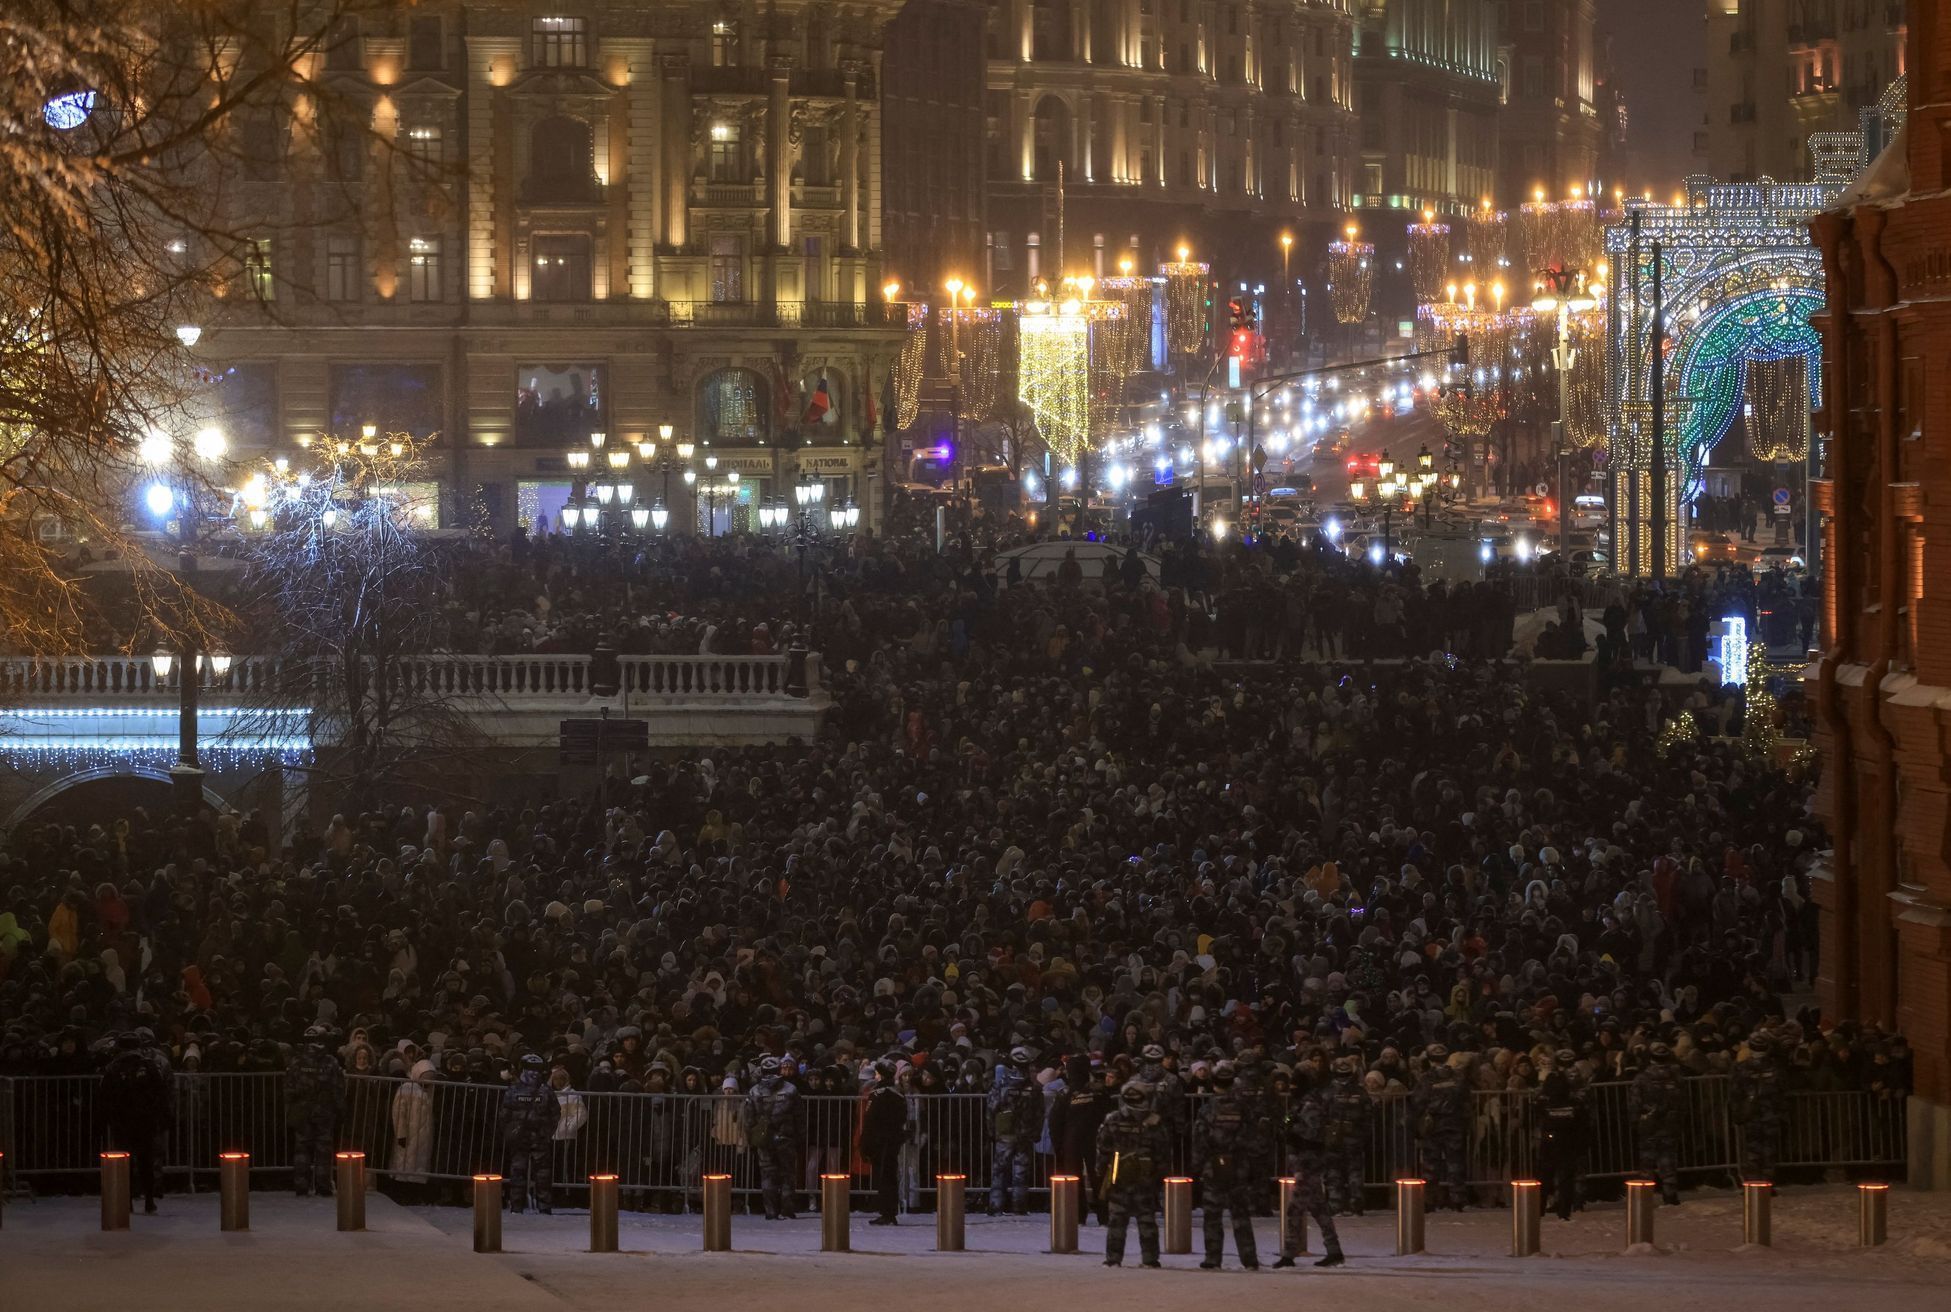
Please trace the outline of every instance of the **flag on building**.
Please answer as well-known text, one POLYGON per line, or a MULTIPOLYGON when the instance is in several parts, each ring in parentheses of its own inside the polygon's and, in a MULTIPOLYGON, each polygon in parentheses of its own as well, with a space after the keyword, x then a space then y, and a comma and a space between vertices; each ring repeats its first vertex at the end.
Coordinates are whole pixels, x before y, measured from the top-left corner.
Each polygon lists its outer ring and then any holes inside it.
POLYGON ((830 418, 832 411, 831 399, 827 378, 822 375, 812 393, 801 419, 802 424, 833 422, 830 418))

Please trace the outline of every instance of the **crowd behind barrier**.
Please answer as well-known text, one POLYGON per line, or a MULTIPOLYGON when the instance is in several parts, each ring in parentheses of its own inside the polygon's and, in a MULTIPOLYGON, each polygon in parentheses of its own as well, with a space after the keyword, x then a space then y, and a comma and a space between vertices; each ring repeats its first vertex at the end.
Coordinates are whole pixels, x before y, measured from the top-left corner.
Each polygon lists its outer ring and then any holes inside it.
MULTIPOLYGON (((740 1196, 758 1192, 757 1164, 740 1123, 741 1095, 570 1092, 554 1137, 555 1187, 577 1189, 596 1172, 618 1174, 626 1206, 644 1210, 697 1210, 700 1177, 727 1173, 740 1196)), ((478 1172, 502 1170, 505 1140, 501 1084, 426 1080, 431 1116, 405 1143, 398 1106, 406 1079, 353 1075, 348 1080, 334 1139, 338 1150, 364 1152, 371 1176, 405 1185, 462 1185, 478 1172)), ((192 1190, 213 1188, 220 1152, 247 1151, 255 1175, 288 1174, 292 1163, 282 1073, 178 1074, 160 1167, 192 1190)), ((47 1193, 87 1185, 108 1139, 97 1104, 97 1076, 0 1077, 0 1182, 47 1193)), ((1901 1172, 1906 1156, 1905 1098, 1875 1090, 1791 1092, 1777 1165, 1789 1179, 1842 1170, 1884 1179, 1901 1172)), ((973 1198, 990 1187, 991 1131, 983 1094, 908 1095, 898 1186, 904 1211, 931 1211, 937 1175, 963 1174, 973 1198)), ((1467 1182, 1494 1203, 1511 1180, 1536 1176, 1535 1092, 1475 1090, 1470 1097, 1467 1182)), ((1729 1076, 1687 1078, 1678 1141, 1678 1168, 1690 1183, 1724 1184, 1739 1170, 1742 1128, 1729 1112, 1729 1076)), ((820 1174, 850 1174, 854 1193, 865 1198, 875 1187, 857 1144, 863 1099, 841 1095, 806 1096, 798 1189, 816 1199, 820 1174)), ((1628 1082, 1611 1081, 1585 1086, 1589 1137, 1582 1178, 1591 1184, 1622 1179, 1642 1169, 1628 1082)), ((1411 1117, 1411 1094, 1376 1093, 1362 1162, 1367 1203, 1378 1205, 1392 1181, 1425 1168, 1411 1117)), ((1188 1095, 1188 1116, 1171 1138, 1170 1174, 1198 1176, 1190 1128, 1206 1095, 1188 1095)), ((1285 1143, 1275 1142, 1264 1165, 1269 1199, 1275 1178, 1292 1172, 1285 1143)), ((1037 1154, 1031 1192, 1046 1195, 1053 1157, 1037 1154)), ((1285 1120, 1285 1094, 1267 1095, 1274 1124, 1285 1120)), ((431 1188, 416 1196, 460 1203, 458 1190, 431 1188)))

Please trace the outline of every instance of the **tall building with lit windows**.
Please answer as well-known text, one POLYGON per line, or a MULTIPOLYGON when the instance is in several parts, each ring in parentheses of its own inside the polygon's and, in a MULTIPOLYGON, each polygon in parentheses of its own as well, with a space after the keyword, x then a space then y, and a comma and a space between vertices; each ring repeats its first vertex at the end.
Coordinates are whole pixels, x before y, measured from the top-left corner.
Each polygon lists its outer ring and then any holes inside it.
POLYGON ((1539 188, 1555 199, 1598 184, 1609 185, 1598 167, 1604 133, 1599 114, 1595 0, 1499 0, 1498 7, 1505 96, 1499 119, 1499 183, 1492 195, 1502 205, 1520 204, 1539 188))
POLYGON ((904 338, 905 315, 883 302, 882 40, 901 0, 870 0, 841 9, 802 0, 736 0, 664 5, 421 1, 348 17, 318 58, 323 115, 298 102, 240 124, 234 185, 242 213, 262 227, 253 258, 200 343, 234 441, 245 451, 290 449, 371 426, 433 435, 422 489, 448 524, 479 508, 496 528, 550 527, 597 482, 629 482, 638 504, 666 498, 672 531, 726 531, 807 475, 826 478, 832 498, 856 497, 871 523, 878 501, 875 412, 904 338), (690 484, 672 448, 695 442, 690 484), (667 423, 674 439, 643 460, 667 423))
POLYGON ((1375 212, 1394 211, 1409 219, 1426 209, 1440 216, 1464 215, 1496 188, 1502 79, 1496 0, 1362 0, 1355 60, 1355 109, 1361 126, 1355 204, 1375 219, 1373 238, 1383 239, 1395 216, 1375 212))
POLYGON ((1905 69, 1906 0, 1706 0, 1704 166, 1709 174, 1726 181, 1754 181, 1766 176, 1783 182, 1812 181, 1816 165, 1810 154, 1810 137, 1822 133, 1846 133, 1856 129, 1858 118, 1905 69))
POLYGON ((1337 227, 1352 195, 1353 132, 1352 45, 1356 0, 991 0, 987 36, 987 287, 1009 292, 1064 273, 1115 274, 1124 260, 1147 272, 1185 245, 1221 278, 1273 283, 1282 267, 1281 232, 1295 236, 1291 265, 1297 277, 1337 227))

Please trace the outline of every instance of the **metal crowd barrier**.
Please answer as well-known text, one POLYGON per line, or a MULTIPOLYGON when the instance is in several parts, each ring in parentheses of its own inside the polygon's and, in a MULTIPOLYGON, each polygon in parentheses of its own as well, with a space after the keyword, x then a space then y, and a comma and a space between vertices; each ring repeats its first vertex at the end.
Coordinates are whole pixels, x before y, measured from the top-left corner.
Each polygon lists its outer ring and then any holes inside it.
MULTIPOLYGON (((726 1174, 735 1194, 749 1196, 759 1189, 759 1154, 747 1140, 741 1094, 695 1095, 568 1092, 554 1142, 556 1187, 574 1197, 592 1174, 615 1174, 625 1208, 697 1209, 702 1175, 726 1174)), ((501 1117, 502 1084, 348 1075, 334 1147, 364 1152, 372 1176, 414 1184, 430 1181, 465 1184, 473 1175, 502 1169, 506 1152, 501 1117)), ((164 1170, 203 1188, 214 1180, 222 1151, 247 1151, 254 1175, 289 1171, 291 1159, 281 1073, 177 1074, 162 1140, 164 1170)), ((113 1137, 92 1076, 22 1076, 0 1080, 0 1167, 18 1184, 69 1174, 85 1185, 113 1137)), ((1864 1091, 1790 1093, 1776 1161, 1783 1168, 1879 1168, 1900 1172, 1907 1156, 1904 1100, 1864 1091)), ((931 1210, 937 1176, 964 1176, 970 1199, 979 1207, 990 1189, 993 1144, 982 1094, 910 1095, 908 1123, 897 1161, 900 1201, 907 1211, 931 1210)), ((859 1197, 872 1190, 871 1167, 857 1147, 865 1100, 843 1095, 802 1096, 791 1177, 806 1210, 817 1206, 822 1174, 846 1174, 859 1197)), ((1512 1179, 1534 1177, 1535 1105, 1530 1092, 1473 1092, 1465 1142, 1467 1183, 1501 1195, 1512 1179)), ((1684 1080, 1687 1103, 1676 1138, 1681 1173, 1737 1172, 1742 1129, 1731 1112, 1727 1076, 1684 1080)), ((1368 1201, 1380 1204, 1393 1181, 1427 1171, 1408 1093, 1374 1097, 1362 1157, 1368 1201)), ((1586 1180, 1618 1180, 1640 1172, 1629 1084, 1603 1083, 1587 1086, 1586 1180)), ((1171 1121, 1167 1174, 1197 1176, 1191 1135, 1203 1100, 1191 1095, 1171 1121)), ((1047 1134, 1037 1140, 1031 1189, 1045 1193, 1055 1164, 1047 1134)), ((1268 1166, 1268 1197, 1289 1163, 1277 1134, 1268 1166)), ((1285 1106, 1273 1099, 1267 1113, 1274 1128, 1284 1122, 1285 1106)))

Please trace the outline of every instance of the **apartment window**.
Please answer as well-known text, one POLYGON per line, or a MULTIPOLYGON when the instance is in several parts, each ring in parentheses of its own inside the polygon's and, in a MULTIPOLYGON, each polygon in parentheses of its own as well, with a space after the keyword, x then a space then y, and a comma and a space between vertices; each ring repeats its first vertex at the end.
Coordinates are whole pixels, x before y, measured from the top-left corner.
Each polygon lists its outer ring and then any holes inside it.
POLYGON ((744 302, 743 276, 745 268, 744 239, 738 235, 713 234, 709 244, 709 272, 711 301, 721 303, 744 302))
POLYGON ((532 299, 545 302, 577 302, 590 300, 591 290, 591 240, 586 234, 542 234, 534 237, 532 244, 534 264, 532 283, 532 299))
POLYGON ((326 37, 325 66, 328 70, 341 71, 358 70, 362 64, 362 56, 359 21, 355 16, 340 17, 326 37))
POLYGON ((408 129, 406 136, 406 146, 408 157, 417 166, 427 171, 432 171, 441 167, 444 162, 444 136, 442 128, 435 126, 419 126, 408 129))
POLYGON ((1524 12, 1524 30, 1531 32, 1539 32, 1545 30, 1545 8, 1543 0, 1527 0, 1524 12))
POLYGON ((712 124, 709 131, 708 176, 713 182, 735 182, 743 180, 742 137, 740 125, 734 122, 719 121, 712 124))
POLYGON ((535 66, 549 68, 581 68, 587 65, 587 20, 579 17, 547 16, 534 18, 532 25, 532 55, 535 66))
POLYGON ((418 303, 433 303, 443 300, 441 245, 439 237, 416 237, 409 240, 409 300, 418 303))
POLYGON ((326 300, 337 303, 351 303, 361 299, 361 264, 359 239, 354 235, 337 234, 328 236, 326 246, 326 300))
POLYGON ((991 267, 994 272, 1009 272, 1012 268, 1011 248, 1007 233, 999 232, 991 234, 991 267))
POLYGON ((711 64, 715 67, 737 67, 740 62, 739 29, 736 22, 720 19, 713 22, 711 36, 711 64))
POLYGON ((1547 95, 1544 62, 1540 57, 1525 57, 1522 67, 1522 96, 1526 99, 1542 99, 1547 95))
POLYGON ((409 32, 408 67, 416 71, 440 71, 444 66, 443 22, 439 16, 424 16, 411 18, 409 32))
POLYGON ((244 251, 245 278, 251 292, 258 300, 268 302, 274 299, 275 283, 273 273, 272 245, 270 238, 256 238, 250 240, 244 251))

